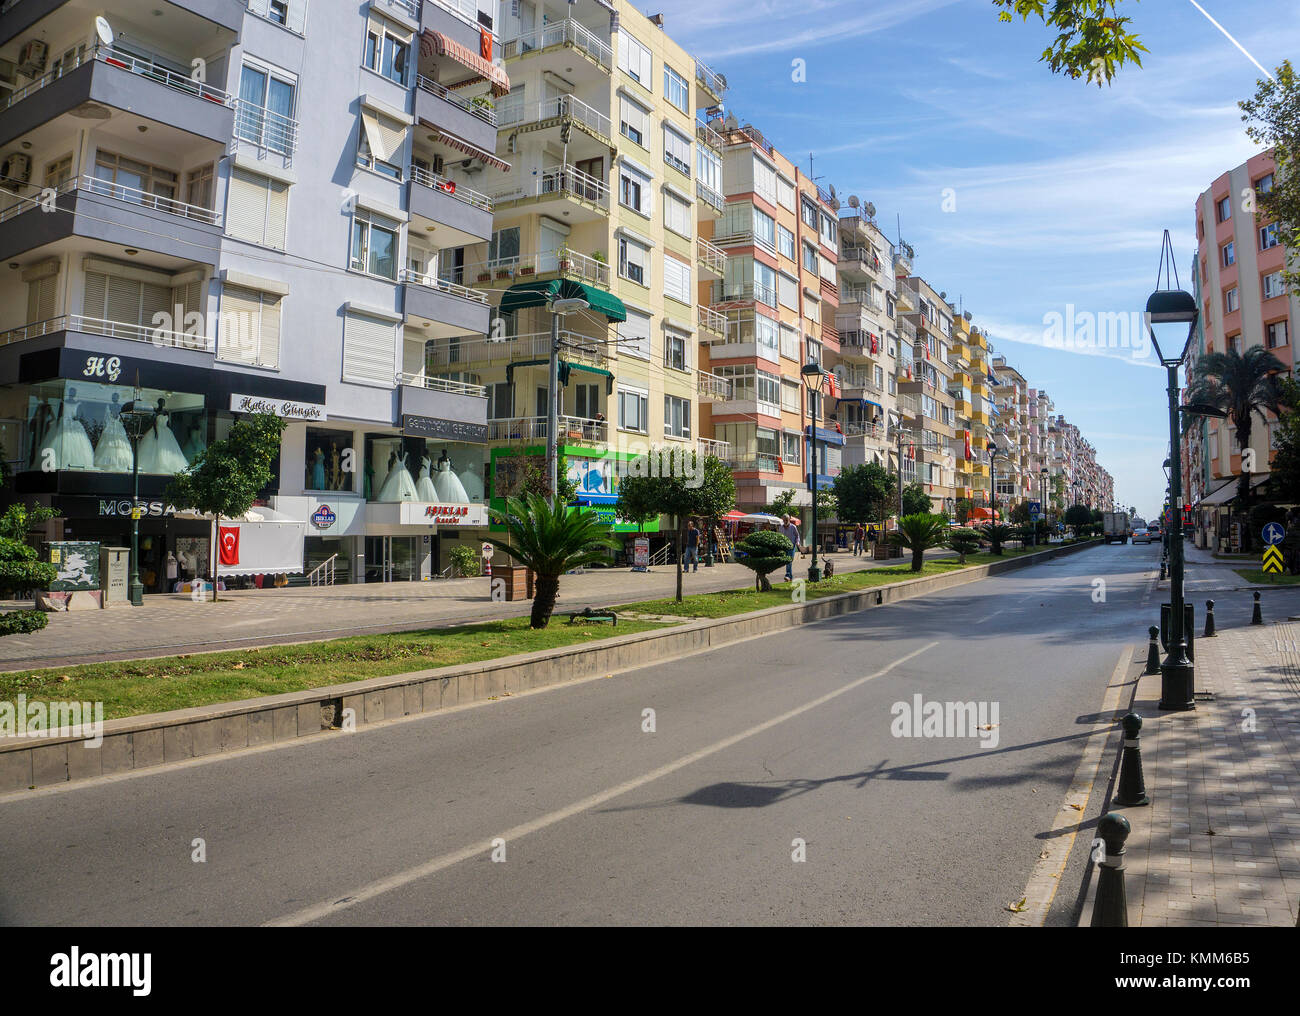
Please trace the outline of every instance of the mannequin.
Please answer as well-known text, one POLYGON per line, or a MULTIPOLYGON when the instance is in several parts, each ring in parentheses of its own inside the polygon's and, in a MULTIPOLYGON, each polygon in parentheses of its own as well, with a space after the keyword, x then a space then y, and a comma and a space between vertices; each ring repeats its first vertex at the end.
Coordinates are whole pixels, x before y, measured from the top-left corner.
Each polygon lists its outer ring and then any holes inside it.
POLYGON ((34 408, 28 426, 29 433, 31 437, 28 464, 34 468, 41 468, 39 452, 53 420, 54 415, 47 398, 42 398, 34 408))
POLYGON ((38 468, 44 468, 47 462, 56 470, 68 469, 91 470, 96 469, 94 461, 95 453, 85 428, 77 418, 78 407, 75 388, 69 387, 59 409, 56 421, 48 430, 38 450, 34 465, 38 468))
POLYGON ((395 451, 392 456, 393 466, 383 484, 380 490, 377 500, 381 502, 414 501, 418 500, 415 484, 407 468, 406 461, 406 453, 402 452, 401 459, 395 451))
POLYGON ((485 492, 484 484, 472 464, 459 474, 459 479, 470 501, 478 503, 483 501, 485 492))
POLYGON ((470 499, 460 480, 452 470, 452 463, 444 448, 438 461, 437 472, 433 482, 440 502, 462 504, 469 503, 470 499))
POLYGON ((332 480, 330 489, 337 490, 343 489, 344 483, 343 484, 344 476, 341 468, 340 457, 336 441, 331 441, 330 464, 330 473, 332 480))
POLYGON ((432 503, 439 501, 439 495, 430 476, 431 461, 427 453, 422 456, 422 463, 417 482, 417 499, 422 502, 432 503))
POLYGON ((159 398, 153 425, 140 440, 138 451, 140 472, 169 475, 185 471, 189 465, 176 440, 169 423, 170 418, 165 409, 165 399, 159 398))
POLYGON ((201 424, 196 420, 190 425, 185 443, 181 449, 188 462, 192 465, 204 448, 201 424))
POLYGON ((327 490, 325 471, 325 456, 321 447, 317 446, 313 453, 309 489, 316 490, 327 490))
POLYGON ((113 392, 111 399, 111 403, 106 412, 105 420, 94 455, 94 465, 99 470, 112 473, 131 473, 133 464, 132 451, 129 438, 120 419, 119 393, 113 392))

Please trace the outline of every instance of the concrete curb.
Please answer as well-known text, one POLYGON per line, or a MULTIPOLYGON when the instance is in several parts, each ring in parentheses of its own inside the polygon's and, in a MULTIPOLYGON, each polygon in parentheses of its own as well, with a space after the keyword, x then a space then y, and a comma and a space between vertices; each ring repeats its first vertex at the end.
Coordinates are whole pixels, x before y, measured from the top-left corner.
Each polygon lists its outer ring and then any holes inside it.
POLYGON ((77 737, 11 737, 0 740, 0 794, 124 772, 293 739, 340 726, 348 709, 356 726, 496 698, 672 659, 806 624, 960 586, 1100 545, 1100 541, 1090 541, 976 566, 947 575, 922 577, 731 617, 690 622, 664 631, 649 631, 587 644, 452 667, 401 674, 267 697, 112 720, 104 724, 102 744, 96 747, 77 737))

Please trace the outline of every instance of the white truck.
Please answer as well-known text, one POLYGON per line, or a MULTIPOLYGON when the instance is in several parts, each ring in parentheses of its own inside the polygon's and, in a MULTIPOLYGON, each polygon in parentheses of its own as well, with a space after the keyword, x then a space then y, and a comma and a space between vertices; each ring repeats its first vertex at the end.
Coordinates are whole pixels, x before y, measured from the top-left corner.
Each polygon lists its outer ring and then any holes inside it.
POLYGON ((1126 545, 1132 533, 1128 514, 1124 512, 1108 512, 1104 514, 1103 528, 1105 541, 1108 546, 1113 540, 1126 545))

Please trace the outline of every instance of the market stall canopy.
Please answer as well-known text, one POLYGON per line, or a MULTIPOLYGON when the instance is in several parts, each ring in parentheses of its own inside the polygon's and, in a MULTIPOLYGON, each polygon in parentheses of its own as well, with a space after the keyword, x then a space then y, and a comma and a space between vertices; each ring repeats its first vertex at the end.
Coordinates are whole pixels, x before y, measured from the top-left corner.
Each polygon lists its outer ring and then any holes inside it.
POLYGON ((743 520, 745 518, 745 514, 734 509, 719 517, 721 521, 734 522, 743 520))
POLYGON ((623 301, 608 292, 568 279, 534 280, 512 286, 503 293, 500 309, 502 314, 528 308, 548 306, 553 300, 577 299, 586 301, 591 309, 605 315, 610 322, 619 323, 628 320, 623 301))
POLYGON ((743 514, 738 521, 757 523, 765 523, 777 525, 781 524, 782 519, 776 516, 764 513, 743 514))

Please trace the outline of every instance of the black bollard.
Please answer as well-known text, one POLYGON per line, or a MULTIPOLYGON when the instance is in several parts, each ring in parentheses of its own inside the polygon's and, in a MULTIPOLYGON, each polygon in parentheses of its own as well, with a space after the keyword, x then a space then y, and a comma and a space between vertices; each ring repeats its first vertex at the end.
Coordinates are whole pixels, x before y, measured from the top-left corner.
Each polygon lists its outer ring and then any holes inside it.
POLYGON ((1165 581, 1167 577, 1166 563, 1164 559, 1162 559, 1160 565, 1159 581, 1165 581))
POLYGON ((1150 643, 1149 643, 1145 674, 1151 676, 1160 672, 1160 653, 1158 641, 1160 630, 1157 626, 1151 626, 1149 630, 1150 643))
POLYGON ((1128 713, 1121 721, 1125 736, 1121 753, 1121 764, 1118 788, 1114 803, 1119 806, 1124 807, 1148 805, 1150 801, 1145 790, 1139 740, 1143 720, 1141 716, 1135 713, 1128 713))
POLYGON ((1214 600, 1206 600, 1206 618, 1203 637, 1217 637, 1216 626, 1214 612, 1214 600))
POLYGON ((1253 595, 1254 600, 1252 617, 1251 622, 1252 625, 1263 625, 1260 597, 1260 593, 1256 591, 1253 595))
POLYGON ((1131 831, 1130 822, 1123 816, 1113 812, 1102 817, 1098 824, 1098 832, 1105 845, 1106 856, 1099 864, 1098 887, 1090 927, 1128 927, 1124 867, 1125 842, 1131 831))

